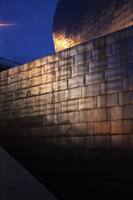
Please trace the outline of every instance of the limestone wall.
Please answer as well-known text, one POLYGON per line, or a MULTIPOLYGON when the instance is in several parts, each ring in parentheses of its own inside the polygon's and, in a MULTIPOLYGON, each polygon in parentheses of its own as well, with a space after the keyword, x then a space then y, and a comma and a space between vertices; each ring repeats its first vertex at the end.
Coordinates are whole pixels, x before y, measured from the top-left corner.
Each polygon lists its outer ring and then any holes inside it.
POLYGON ((89 149, 96 148, 108 149, 112 148, 133 148, 133 26, 121 31, 87 42, 66 50, 62 51, 50 56, 41 58, 32 62, 16 67, 0 73, 0 138, 58 138, 58 142, 60 141, 68 145, 74 145, 74 141, 78 139, 80 144, 89 149))

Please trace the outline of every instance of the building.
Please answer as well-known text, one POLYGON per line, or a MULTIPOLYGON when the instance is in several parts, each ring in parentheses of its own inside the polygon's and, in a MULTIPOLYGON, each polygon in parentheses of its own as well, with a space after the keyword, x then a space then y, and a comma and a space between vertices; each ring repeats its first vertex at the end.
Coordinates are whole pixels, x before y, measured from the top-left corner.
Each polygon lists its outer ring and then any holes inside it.
POLYGON ((133 181, 133 72, 133 36, 132 15, 131 11, 132 7, 132 1, 120 0, 109 0, 107 1, 101 0, 93 2, 89 0, 87 1, 73 0, 61 0, 58 4, 53 28, 54 34, 55 48, 57 52, 53 55, 43 57, 15 68, 0 73, 0 145, 7 151, 27 169, 59 199, 66 200, 85 200, 93 196, 93 200, 98 196, 104 198, 115 196, 118 191, 120 197, 124 193, 132 195, 133 181), (61 30, 65 23, 65 29, 61 30), (81 43, 73 47, 70 46, 81 43))
POLYGON ((133 25, 133 1, 131 0, 77 0, 79 1, 71 0, 60 0, 58 3, 54 19, 53 28, 53 36, 55 47, 56 52, 73 46, 102 36, 125 28, 133 25))

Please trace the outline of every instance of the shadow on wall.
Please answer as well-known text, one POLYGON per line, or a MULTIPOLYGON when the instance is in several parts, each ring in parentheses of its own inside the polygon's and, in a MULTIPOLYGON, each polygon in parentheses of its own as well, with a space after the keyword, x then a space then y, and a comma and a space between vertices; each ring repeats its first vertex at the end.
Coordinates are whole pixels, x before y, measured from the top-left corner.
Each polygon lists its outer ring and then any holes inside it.
POLYGON ((5 150, 6 150, 26 168, 51 191, 52 191, 57 198, 66 200, 71 199, 83 199, 87 198, 91 195, 95 196, 95 190, 97 190, 97 194, 103 196, 110 192, 110 188, 112 192, 121 192, 123 187, 125 192, 127 186, 127 191, 131 191, 133 174, 132 172, 133 160, 132 151, 115 150, 111 150, 111 135, 93 136, 88 136, 88 132, 83 129, 82 130, 75 127, 72 131, 69 124, 67 129, 60 129, 60 126, 56 131, 55 127, 50 126, 46 128, 40 128, 43 119, 34 117, 27 119, 26 118, 22 119, 17 119, 7 122, 7 126, 6 130, 1 128, 2 132, 0 143, 5 150), (15 129, 17 125, 18 129, 15 129))

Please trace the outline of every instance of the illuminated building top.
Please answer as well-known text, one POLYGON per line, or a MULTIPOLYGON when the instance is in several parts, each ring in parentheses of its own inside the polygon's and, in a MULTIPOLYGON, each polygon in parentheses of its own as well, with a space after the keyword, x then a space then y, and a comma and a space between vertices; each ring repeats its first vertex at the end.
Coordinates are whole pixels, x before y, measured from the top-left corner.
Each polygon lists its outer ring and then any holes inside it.
POLYGON ((56 13, 55 14, 53 26, 53 38, 56 52, 73 46, 78 44, 107 34, 113 32, 123 29, 129 26, 133 25, 133 1, 131 0, 95 0, 77 0, 79 1, 71 0, 60 0, 57 5, 56 13))

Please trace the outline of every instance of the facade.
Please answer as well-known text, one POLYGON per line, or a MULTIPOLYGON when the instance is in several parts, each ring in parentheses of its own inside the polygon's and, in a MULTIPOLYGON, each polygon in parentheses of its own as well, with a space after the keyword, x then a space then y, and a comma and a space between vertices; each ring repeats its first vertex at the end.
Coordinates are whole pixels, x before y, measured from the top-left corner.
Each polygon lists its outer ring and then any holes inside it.
POLYGON ((58 3, 54 19, 53 26, 53 38, 56 52, 73 46, 102 36, 125 28, 133 25, 133 0, 76 0, 78 1, 72 0, 60 0, 58 3))
POLYGON ((12 155, 60 199, 66 200, 70 199, 89 199, 90 195, 94 197, 99 193, 103 197, 106 191, 114 195, 116 191, 121 193, 125 190, 129 194, 132 190, 133 170, 133 26, 132 26, 117 32, 112 33, 62 51, 58 52, 53 55, 39 59, 29 63, 4 71, 0 73, 0 145, 12 155), (127 189, 125 186, 128 180, 127 189))
POLYGON ((109 0, 105 1, 79 0, 60 0, 57 6, 53 28, 53 36, 55 45, 56 53, 16 67, 0 72, 0 145, 6 150, 27 169, 59 199, 66 200, 79 200, 92 198, 103 197, 113 194, 113 199, 117 191, 121 195, 125 192, 132 195, 133 181, 133 71, 133 24, 132 0, 109 0))

